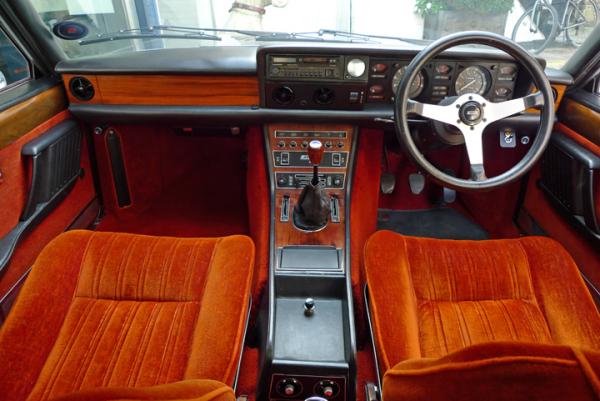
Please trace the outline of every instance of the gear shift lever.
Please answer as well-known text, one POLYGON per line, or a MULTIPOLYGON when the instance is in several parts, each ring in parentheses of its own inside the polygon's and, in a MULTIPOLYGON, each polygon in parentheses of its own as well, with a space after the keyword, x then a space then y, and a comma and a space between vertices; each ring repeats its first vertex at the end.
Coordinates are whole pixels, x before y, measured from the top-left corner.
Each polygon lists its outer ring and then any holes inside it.
POLYGON ((322 142, 314 140, 309 143, 308 154, 310 162, 313 166, 313 172, 312 185, 316 186, 319 182, 318 171, 318 167, 322 160, 324 152, 324 148, 322 142))
POLYGON ((324 152, 323 144, 319 140, 314 140, 309 143, 308 154, 310 162, 313 166, 313 175, 312 179, 303 189, 299 197, 293 213, 293 221, 296 227, 308 231, 315 231, 323 228, 327 225, 330 212, 330 201, 328 196, 320 184, 319 179, 319 166, 323 158, 324 152))

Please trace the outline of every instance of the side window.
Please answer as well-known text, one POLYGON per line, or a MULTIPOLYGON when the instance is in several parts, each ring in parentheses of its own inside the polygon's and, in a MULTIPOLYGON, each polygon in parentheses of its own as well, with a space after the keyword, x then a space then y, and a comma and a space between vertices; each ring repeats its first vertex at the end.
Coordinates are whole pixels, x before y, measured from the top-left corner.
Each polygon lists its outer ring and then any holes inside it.
POLYGON ((4 31, 0 30, 0 91, 3 91, 12 86, 23 81, 30 79, 31 75, 30 64, 20 51, 7 36, 4 31))

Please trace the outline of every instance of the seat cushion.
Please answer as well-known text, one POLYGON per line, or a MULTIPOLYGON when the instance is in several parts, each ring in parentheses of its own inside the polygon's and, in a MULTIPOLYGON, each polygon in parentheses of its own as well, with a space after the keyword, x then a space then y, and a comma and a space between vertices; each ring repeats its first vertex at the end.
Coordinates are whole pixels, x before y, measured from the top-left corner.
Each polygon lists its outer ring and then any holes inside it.
POLYGON ((53 398, 51 401, 140 401, 144 400, 159 401, 232 401, 236 399, 233 390, 228 386, 220 382, 209 380, 188 380, 179 382, 143 388, 132 388, 126 387, 108 388, 104 387, 78 391, 53 398))
POLYGON ((507 341, 546 344, 563 344, 600 350, 600 316, 571 256, 556 242, 544 237, 529 237, 511 240, 469 241, 442 240, 408 237, 387 231, 380 231, 370 238, 365 247, 365 273, 368 286, 373 329, 383 371, 407 359, 424 358, 438 358, 472 345, 492 341, 507 341))
POLYGON ((135 388, 159 385, 187 379, 211 379, 231 385, 235 377, 243 340, 253 272, 254 248, 251 240, 243 236, 204 239, 159 237, 84 231, 71 231, 56 238, 39 256, 0 334, 0 359, 10 363, 0 365, 0 393, 8 394, 10 400, 45 400, 80 390, 105 387, 116 388, 135 388))
POLYGON ((495 342, 471 346, 441 358, 427 358, 405 361, 393 367, 386 372, 383 379, 383 400, 398 401, 528 401, 534 400, 547 401, 594 401, 600 399, 600 352, 571 348, 566 346, 495 342))

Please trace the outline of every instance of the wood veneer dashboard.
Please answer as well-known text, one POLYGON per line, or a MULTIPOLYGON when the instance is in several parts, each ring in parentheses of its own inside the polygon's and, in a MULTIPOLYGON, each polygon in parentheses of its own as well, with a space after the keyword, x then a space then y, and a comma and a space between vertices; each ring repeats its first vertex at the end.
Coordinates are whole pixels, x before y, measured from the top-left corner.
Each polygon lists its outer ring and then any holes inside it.
POLYGON ((204 106, 251 106, 259 104, 259 86, 257 77, 241 75, 128 75, 64 74, 63 79, 70 103, 81 104, 138 105, 204 106), (88 100, 83 100, 75 96, 71 85, 72 79, 83 78, 93 86, 94 95, 88 100))

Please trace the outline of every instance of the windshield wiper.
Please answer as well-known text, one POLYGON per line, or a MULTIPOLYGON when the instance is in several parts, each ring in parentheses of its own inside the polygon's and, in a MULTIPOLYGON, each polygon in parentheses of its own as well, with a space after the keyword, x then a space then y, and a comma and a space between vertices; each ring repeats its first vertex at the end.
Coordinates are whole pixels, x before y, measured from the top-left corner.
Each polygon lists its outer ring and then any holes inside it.
POLYGON ((92 38, 79 41, 79 45, 87 45, 104 42, 120 40, 137 39, 162 39, 166 38, 179 39, 187 39, 206 40, 221 41, 220 37, 215 35, 206 33, 202 30, 199 29, 194 31, 176 30, 160 26, 155 26, 143 29, 139 28, 125 30, 109 33, 101 33, 92 38))

